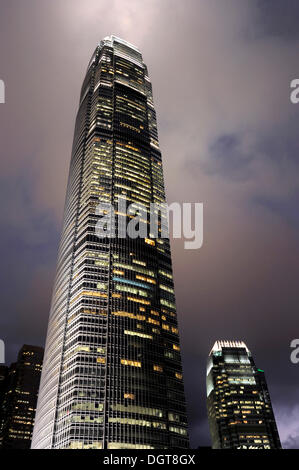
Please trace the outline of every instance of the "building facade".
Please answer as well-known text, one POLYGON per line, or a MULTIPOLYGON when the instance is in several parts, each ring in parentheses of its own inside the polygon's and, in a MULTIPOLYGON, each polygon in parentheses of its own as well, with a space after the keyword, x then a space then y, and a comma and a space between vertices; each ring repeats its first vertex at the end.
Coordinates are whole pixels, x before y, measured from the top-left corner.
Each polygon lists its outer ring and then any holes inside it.
POLYGON ((2 367, 1 372, 1 392, 0 397, 1 401, 0 406, 0 447, 6 449, 30 449, 33 430, 42 365, 43 355, 43 349, 35 346, 24 345, 19 352, 17 362, 11 364, 9 368, 2 367))
POLYGON ((238 341, 216 341, 209 355, 207 366, 207 407, 213 449, 276 449, 281 448, 278 432, 266 382, 264 372, 256 367, 252 356, 245 343, 238 341))
POLYGON ((82 87, 75 129, 64 215, 64 220, 48 329, 43 369, 32 448, 141 448, 155 448, 188 447, 187 423, 169 239, 159 237, 163 221, 158 221, 158 237, 119 237, 120 226, 134 220, 134 208, 145 207, 148 216, 151 203, 165 203, 163 173, 151 84, 140 52, 135 46, 113 36, 101 40, 90 61, 82 87), (98 210, 99 204, 111 204, 118 215, 115 237, 98 237, 95 226, 103 214, 98 210))

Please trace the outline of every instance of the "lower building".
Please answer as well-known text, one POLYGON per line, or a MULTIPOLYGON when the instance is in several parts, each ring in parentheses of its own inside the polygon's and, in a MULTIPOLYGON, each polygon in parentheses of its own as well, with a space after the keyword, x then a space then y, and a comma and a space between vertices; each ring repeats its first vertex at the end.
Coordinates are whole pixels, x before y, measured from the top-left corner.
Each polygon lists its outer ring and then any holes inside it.
POLYGON ((0 365, 0 421, 1 423, 2 409, 2 405, 4 393, 5 392, 6 380, 8 372, 8 367, 4 365, 0 365))
POLYGON ((9 368, 4 366, 1 370, 1 379, 0 410, 0 447, 7 449, 23 449, 30 448, 34 422, 39 385, 42 366, 43 354, 43 349, 39 347, 24 345, 19 352, 17 362, 11 364, 9 368))
POLYGON ((252 356, 245 343, 240 341, 216 341, 209 355, 207 366, 207 403, 209 423, 213 449, 276 449, 281 448, 280 440, 265 378, 264 371, 256 367, 252 356))

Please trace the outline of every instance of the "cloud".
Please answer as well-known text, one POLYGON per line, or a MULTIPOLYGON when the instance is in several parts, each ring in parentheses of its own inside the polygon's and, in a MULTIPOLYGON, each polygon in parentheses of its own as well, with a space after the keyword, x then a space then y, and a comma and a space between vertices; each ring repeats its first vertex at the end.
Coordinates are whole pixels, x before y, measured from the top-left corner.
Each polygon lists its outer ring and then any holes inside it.
POLYGON ((214 173, 221 174, 233 180, 245 180, 251 177, 250 164, 254 157, 252 153, 245 150, 240 138, 236 135, 232 134, 226 134, 218 137, 211 145, 209 151, 209 159, 204 162, 203 168, 208 173, 214 173))
POLYGON ((282 402, 278 409, 277 415, 277 419, 279 423, 280 436, 283 448, 292 449, 299 449, 299 404, 289 406, 282 402))

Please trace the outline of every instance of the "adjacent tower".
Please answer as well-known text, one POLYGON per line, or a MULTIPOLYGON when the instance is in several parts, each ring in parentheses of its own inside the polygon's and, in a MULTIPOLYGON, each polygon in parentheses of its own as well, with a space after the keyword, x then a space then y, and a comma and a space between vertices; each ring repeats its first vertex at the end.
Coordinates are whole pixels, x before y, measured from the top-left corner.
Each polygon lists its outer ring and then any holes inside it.
POLYGON ((41 374, 43 357, 43 349, 36 346, 24 345, 19 352, 17 362, 11 364, 9 368, 1 367, 0 374, 0 448, 9 449, 25 449, 30 448, 35 416, 38 392, 41 374))
POLYGON ((111 448, 188 448, 187 424, 169 239, 149 236, 142 238, 97 238, 95 227, 100 215, 97 208, 99 203, 113 204, 122 222, 129 222, 134 215, 125 209, 131 203, 137 210, 141 203, 149 213, 150 203, 163 203, 165 199, 162 165, 151 85, 140 51, 134 46, 112 35, 101 41, 90 60, 82 87, 76 123, 64 214, 64 220, 48 329, 43 369, 32 448, 111 448), (118 210, 118 202, 123 202, 123 211, 118 210))
POLYGON ((209 355, 207 367, 207 405, 212 444, 213 449, 276 449, 281 448, 280 441, 264 373, 261 369, 257 369, 250 352, 244 342, 238 341, 216 341, 209 355))

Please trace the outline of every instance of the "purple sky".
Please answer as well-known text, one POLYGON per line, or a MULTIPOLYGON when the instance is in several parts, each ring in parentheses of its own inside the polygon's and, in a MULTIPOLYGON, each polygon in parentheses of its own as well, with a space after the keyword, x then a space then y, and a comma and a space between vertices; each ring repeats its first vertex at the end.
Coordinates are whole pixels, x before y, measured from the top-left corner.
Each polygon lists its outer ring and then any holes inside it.
POLYGON ((290 80, 299 77, 298 55, 299 45, 299 4, 294 0, 208 0, 126 0, 114 1, 86 0, 0 0, 0 77, 6 84, 6 103, 0 105, 1 171, 0 175, 1 217, 2 306, 0 336, 6 343, 8 361, 13 360, 22 343, 42 345, 44 341, 59 238, 75 119, 81 85, 88 62, 97 43, 106 35, 116 34, 141 48, 152 81, 164 167, 168 201, 204 202, 204 245, 199 251, 184 251, 182 240, 172 242, 175 281, 192 446, 209 444, 205 405, 205 364, 207 355, 215 339, 243 339, 252 351, 258 367, 265 370, 283 444, 287 447, 299 448, 299 366, 290 362, 290 341, 299 336, 298 319, 299 239, 299 140, 298 135, 299 107, 290 103, 290 80))

